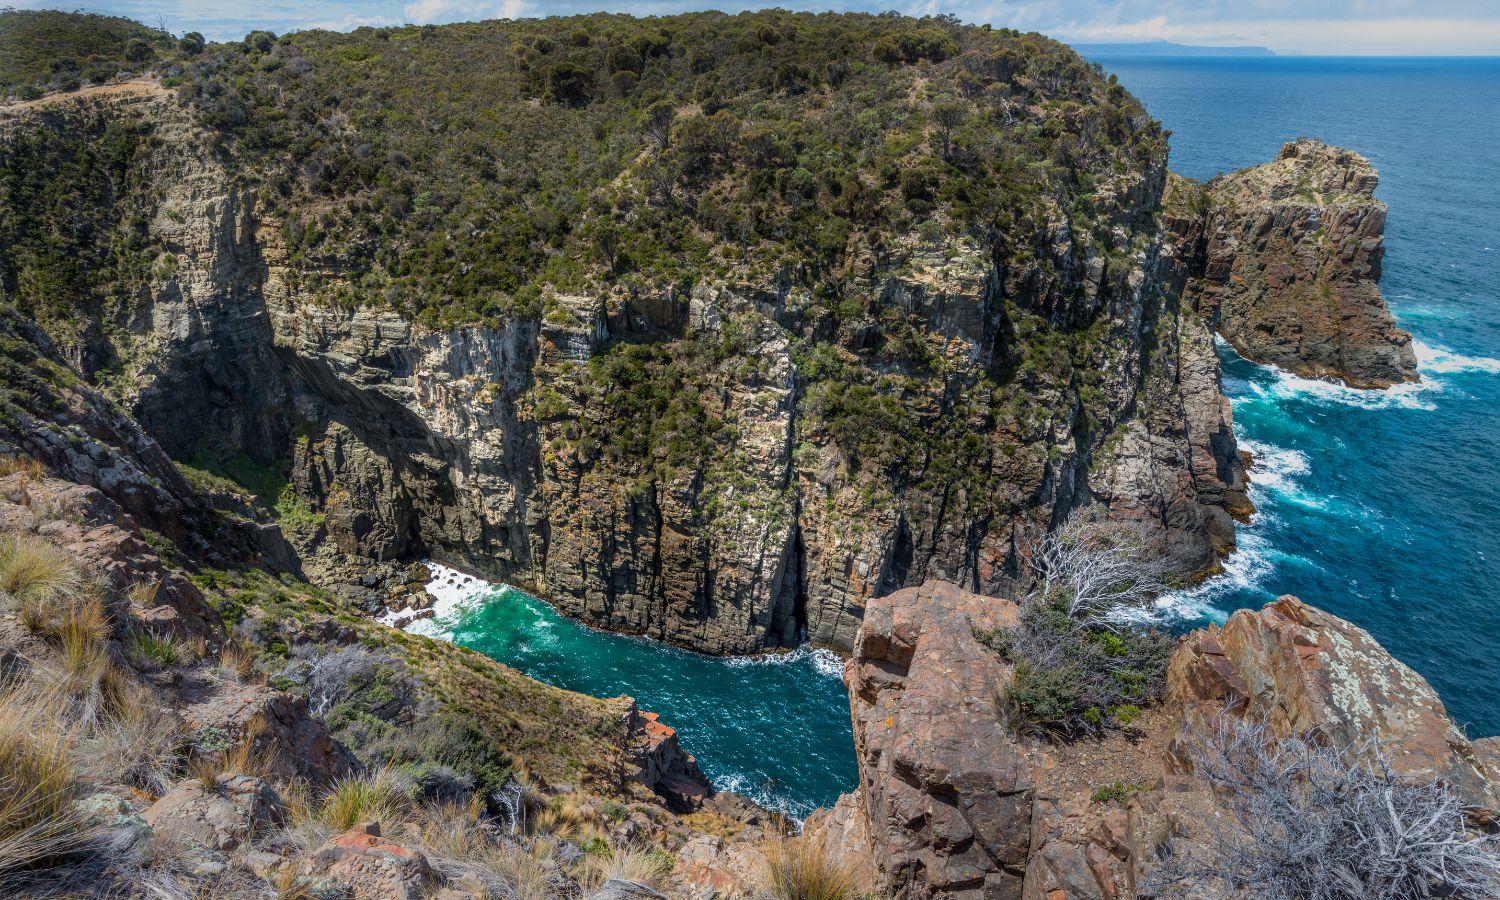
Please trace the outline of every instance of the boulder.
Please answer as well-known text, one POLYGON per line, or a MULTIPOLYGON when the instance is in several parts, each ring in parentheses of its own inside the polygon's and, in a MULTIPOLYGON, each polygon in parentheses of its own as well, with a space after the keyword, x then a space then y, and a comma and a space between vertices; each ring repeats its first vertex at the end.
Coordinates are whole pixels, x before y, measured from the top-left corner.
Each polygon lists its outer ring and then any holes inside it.
POLYGON ((214 788, 206 788, 196 780, 179 784, 142 813, 142 817, 157 833, 192 842, 216 851, 231 851, 242 847, 264 826, 280 820, 284 812, 279 796, 263 779, 245 775, 230 775, 219 779, 214 788))
POLYGON ((659 900, 666 900, 665 896, 648 885, 640 881, 619 879, 610 879, 603 884, 600 889, 590 896, 590 900, 659 900))
POLYGON ((419 900, 433 891, 441 880, 422 853, 381 838, 379 824, 369 823, 331 838, 315 851, 303 868, 306 875, 318 875, 337 880, 347 886, 349 900, 419 900))

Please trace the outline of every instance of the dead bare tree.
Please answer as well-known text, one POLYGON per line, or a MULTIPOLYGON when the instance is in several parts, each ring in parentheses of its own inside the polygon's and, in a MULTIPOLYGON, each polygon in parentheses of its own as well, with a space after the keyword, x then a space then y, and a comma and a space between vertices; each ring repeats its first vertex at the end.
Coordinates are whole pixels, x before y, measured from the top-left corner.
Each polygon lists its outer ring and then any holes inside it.
POLYGON ((1150 889, 1156 895, 1170 897, 1250 897, 1268 900, 1363 900, 1367 898, 1488 898, 1500 896, 1500 836, 1478 834, 1468 828, 1462 800, 1440 781, 1402 778, 1392 771, 1389 756, 1376 744, 1332 746, 1295 737, 1278 739, 1262 724, 1225 714, 1210 735, 1195 742, 1190 756, 1196 771, 1228 805, 1229 816, 1207 820, 1204 837, 1168 841, 1150 889))
POLYGON ((1071 618, 1086 626, 1111 628, 1122 612, 1144 608, 1169 588, 1165 582, 1169 569, 1167 555, 1140 532, 1127 525, 1093 520, 1075 512, 1058 528, 1031 542, 1028 562, 1037 579, 1032 599, 1061 605, 1071 618))

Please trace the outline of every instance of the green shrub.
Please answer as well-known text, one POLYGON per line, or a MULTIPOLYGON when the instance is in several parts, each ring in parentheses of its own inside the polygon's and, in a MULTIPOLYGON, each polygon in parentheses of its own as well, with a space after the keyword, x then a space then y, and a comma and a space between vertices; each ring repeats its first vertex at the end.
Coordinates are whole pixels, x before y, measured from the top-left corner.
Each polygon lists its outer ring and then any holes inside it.
POLYGON ((1018 732, 1060 738, 1099 733, 1106 728, 1124 726, 1140 714, 1142 706, 1158 701, 1165 687, 1166 668, 1177 642, 1168 634, 1152 629, 1122 625, 1117 632, 1084 626, 1069 617, 1059 603, 1024 605, 1018 628, 976 635, 1013 665, 1013 676, 999 698, 1009 725, 1018 732))

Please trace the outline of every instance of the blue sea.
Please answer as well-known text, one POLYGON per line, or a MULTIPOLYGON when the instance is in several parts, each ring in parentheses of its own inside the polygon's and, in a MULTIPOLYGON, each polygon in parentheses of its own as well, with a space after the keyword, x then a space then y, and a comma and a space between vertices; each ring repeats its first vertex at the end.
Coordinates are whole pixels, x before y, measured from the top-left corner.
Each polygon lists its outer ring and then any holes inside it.
POLYGON ((1251 494, 1260 512, 1240 534, 1241 553, 1229 563, 1230 574, 1183 599, 1187 615, 1214 618, 1291 593, 1360 625, 1433 684, 1454 716, 1475 737, 1500 734, 1500 530, 1493 519, 1500 506, 1500 59, 1101 59, 1171 132, 1171 168, 1198 179, 1273 159, 1284 141, 1309 135, 1365 154, 1382 174, 1377 196, 1389 205, 1383 290, 1400 324, 1414 334, 1423 384, 1380 392, 1358 391, 1289 376, 1241 359, 1220 346, 1240 444, 1256 455, 1251 494))
MULTIPOLYGON (((1500 60, 1270 59, 1156 59, 1104 61, 1172 132, 1173 169, 1200 178, 1273 159, 1283 142, 1306 134, 1367 154, 1383 174, 1379 196, 1390 205, 1384 288, 1399 320, 1417 337, 1423 384, 1365 393, 1278 373, 1221 350, 1240 441, 1255 454, 1252 495, 1259 508, 1224 576, 1173 599, 1168 622, 1181 628, 1292 593, 1361 625, 1435 685, 1455 717, 1477 737, 1500 731, 1500 530, 1489 520, 1500 508, 1500 205, 1500 60)), ((853 788, 857 778, 846 698, 835 659, 815 652, 752 660, 712 659, 639 639, 590 630, 518 590, 479 591, 439 621, 438 631, 557 686, 603 696, 629 693, 673 727, 716 784, 799 816, 853 788)))

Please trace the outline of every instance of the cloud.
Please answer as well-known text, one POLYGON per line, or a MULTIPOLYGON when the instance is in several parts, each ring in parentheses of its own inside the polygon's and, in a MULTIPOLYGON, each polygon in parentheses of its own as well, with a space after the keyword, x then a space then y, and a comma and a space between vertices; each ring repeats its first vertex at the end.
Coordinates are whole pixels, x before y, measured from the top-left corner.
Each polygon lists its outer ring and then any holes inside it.
POLYGON ((492 0, 416 0, 405 4, 403 11, 407 21, 415 24, 442 23, 462 21, 473 21, 497 18, 516 19, 528 14, 528 3, 523 0, 503 0, 499 3, 492 0))

